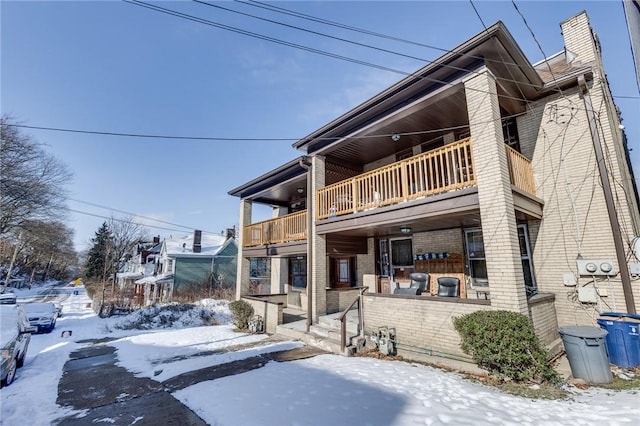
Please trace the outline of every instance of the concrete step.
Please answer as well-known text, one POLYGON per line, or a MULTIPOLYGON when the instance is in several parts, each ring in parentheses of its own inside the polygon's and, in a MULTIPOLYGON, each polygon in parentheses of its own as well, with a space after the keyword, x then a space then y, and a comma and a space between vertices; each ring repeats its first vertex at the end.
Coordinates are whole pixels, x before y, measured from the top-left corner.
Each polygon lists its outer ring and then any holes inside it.
POLYGON ((285 324, 287 325, 279 325, 276 330, 276 333, 281 336, 301 341, 308 345, 322 349, 329 352, 341 355, 349 355, 354 353, 354 349, 348 349, 351 344, 351 340, 357 338, 357 332, 347 332, 347 338, 345 351, 341 351, 340 338, 340 330, 331 329, 318 325, 312 325, 308 334, 306 328, 299 325, 285 324))
MULTIPOLYGON (((341 322, 339 319, 340 314, 333 314, 320 317, 317 325, 323 328, 330 330, 337 330, 339 334, 341 327, 341 322)), ((347 335, 354 335, 358 334, 358 318, 357 311, 350 311, 346 318, 346 327, 347 335)))

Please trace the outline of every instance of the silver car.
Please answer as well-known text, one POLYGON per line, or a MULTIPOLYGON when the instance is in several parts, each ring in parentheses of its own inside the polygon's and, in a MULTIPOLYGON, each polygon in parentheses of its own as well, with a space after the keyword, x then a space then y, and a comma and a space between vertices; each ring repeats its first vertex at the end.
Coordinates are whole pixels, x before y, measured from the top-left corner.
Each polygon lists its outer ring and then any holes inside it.
POLYGON ((29 325, 29 321, 20 305, 4 305, 0 307, 0 348, 1 352, 0 375, 0 385, 7 386, 13 382, 17 368, 19 368, 23 366, 31 336, 31 333, 36 332, 37 328, 29 325))
POLYGON ((24 310, 27 315, 30 325, 37 327, 38 332, 44 332, 49 333, 54 329, 58 315, 57 309, 53 303, 47 302, 42 303, 27 303, 23 305, 24 310))

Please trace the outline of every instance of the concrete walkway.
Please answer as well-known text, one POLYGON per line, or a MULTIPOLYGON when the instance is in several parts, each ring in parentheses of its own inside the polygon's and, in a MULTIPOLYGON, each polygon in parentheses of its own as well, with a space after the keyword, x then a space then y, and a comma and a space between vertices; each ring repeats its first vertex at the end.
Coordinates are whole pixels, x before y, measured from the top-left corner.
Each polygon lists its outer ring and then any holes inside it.
POLYGON ((60 425, 83 425, 101 422, 105 422, 114 425, 207 425, 204 421, 187 407, 171 395, 171 392, 205 381, 242 373, 264 366, 271 361, 282 362, 312 357, 325 352, 315 348, 305 347, 263 354, 241 360, 200 369, 177 376, 162 383, 146 378, 139 378, 124 368, 116 365, 117 360, 116 349, 106 343, 94 344, 73 352, 64 366, 63 375, 59 383, 57 404, 76 410, 86 410, 80 414, 59 419, 55 424, 60 425))

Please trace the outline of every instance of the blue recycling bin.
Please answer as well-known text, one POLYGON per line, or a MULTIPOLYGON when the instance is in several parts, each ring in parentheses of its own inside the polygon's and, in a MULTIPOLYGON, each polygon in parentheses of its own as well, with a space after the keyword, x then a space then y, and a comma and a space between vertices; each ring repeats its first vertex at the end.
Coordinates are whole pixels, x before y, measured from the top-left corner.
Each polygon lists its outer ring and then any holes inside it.
POLYGON ((605 345, 610 362, 616 366, 634 368, 640 365, 640 315, 628 313, 610 312, 603 312, 597 322, 601 328, 608 332, 605 338, 605 345))

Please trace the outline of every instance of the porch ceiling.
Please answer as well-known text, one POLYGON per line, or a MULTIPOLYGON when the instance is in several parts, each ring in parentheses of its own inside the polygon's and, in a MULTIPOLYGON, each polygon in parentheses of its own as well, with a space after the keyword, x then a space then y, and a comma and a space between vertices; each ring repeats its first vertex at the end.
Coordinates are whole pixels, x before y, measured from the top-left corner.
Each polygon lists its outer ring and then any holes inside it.
POLYGON ((425 132, 425 129, 437 129, 464 128, 468 123, 465 94, 461 86, 444 89, 437 94, 412 105, 407 106, 396 113, 369 124, 364 131, 360 132, 356 135, 326 148, 323 153, 335 161, 344 164, 349 164, 356 168, 360 168, 364 165, 392 155, 440 136, 446 132, 441 131, 425 132), (399 140, 393 141, 390 135, 395 133, 402 134, 399 140), (382 135, 373 137, 369 135, 382 135))

